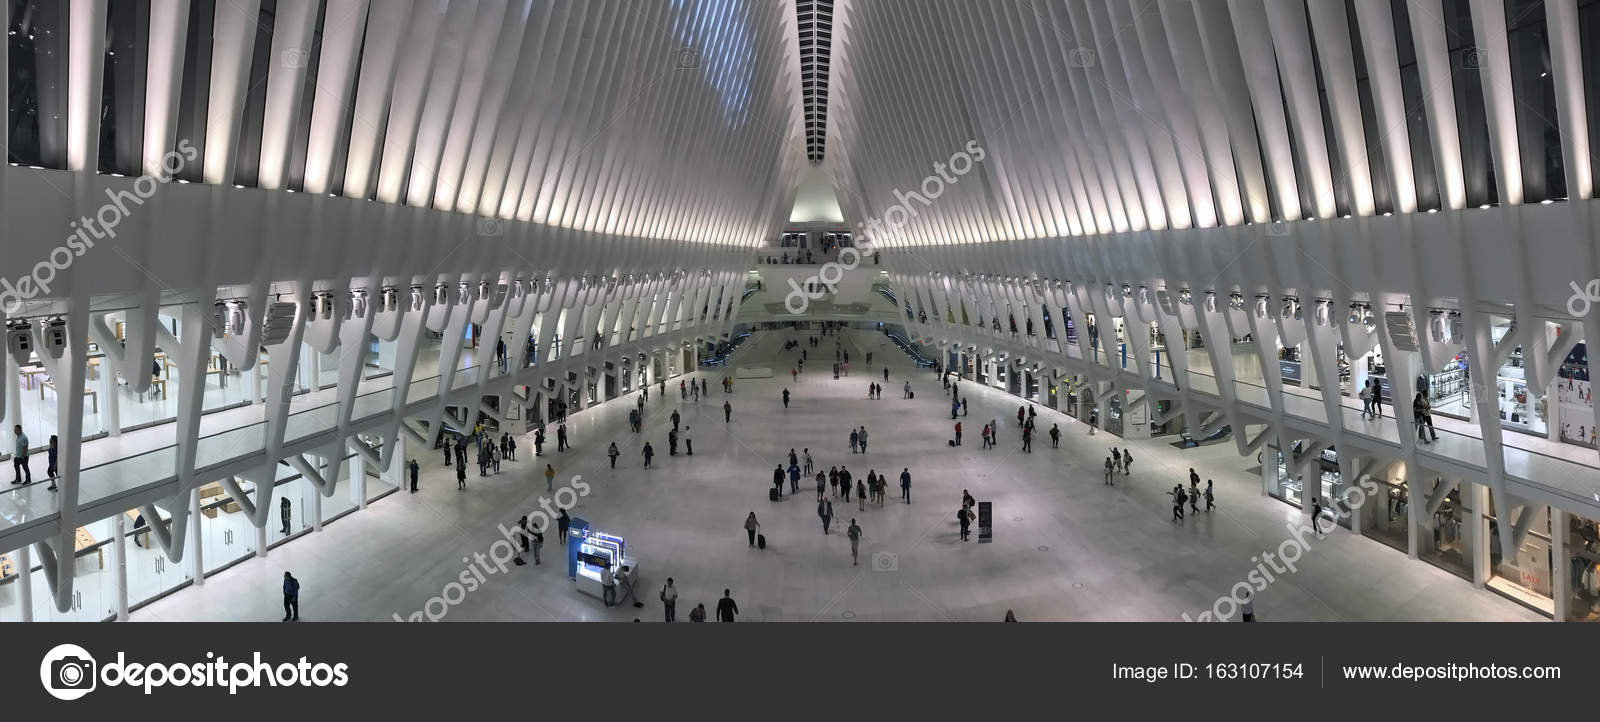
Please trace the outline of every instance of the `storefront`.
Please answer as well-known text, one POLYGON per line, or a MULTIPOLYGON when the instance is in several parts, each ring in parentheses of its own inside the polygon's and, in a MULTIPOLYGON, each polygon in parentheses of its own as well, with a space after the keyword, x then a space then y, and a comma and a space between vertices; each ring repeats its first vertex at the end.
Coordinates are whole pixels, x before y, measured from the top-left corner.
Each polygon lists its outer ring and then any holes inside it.
MULTIPOLYGON (((1550 507, 1536 506, 1526 528, 1520 535, 1513 530, 1512 540, 1516 547, 1510 554, 1502 553, 1496 508, 1491 494, 1486 519, 1491 535, 1488 540, 1491 576, 1486 583, 1486 587, 1547 615, 1554 612, 1552 582, 1553 552, 1550 507)), ((1519 518, 1527 511, 1521 508, 1513 518, 1519 518)))
POLYGON ((1556 393, 1558 404, 1559 438, 1563 442, 1596 449, 1597 429, 1594 420, 1591 382, 1587 365, 1586 343, 1579 342, 1557 372, 1556 393))
MULTIPOLYGON (((1472 496, 1462 494, 1463 488, 1471 489, 1471 483, 1460 483, 1448 490, 1429 519, 1424 521, 1417 545, 1419 558, 1468 580, 1473 580, 1472 534, 1469 526, 1475 518, 1470 500, 1472 496)), ((1445 480, 1430 479, 1424 488, 1433 487, 1429 492, 1422 495, 1421 500, 1433 499, 1441 490, 1435 488, 1442 483, 1456 483, 1445 480)))
MULTIPOLYGON (((1336 506, 1344 496, 1344 486, 1339 466, 1337 451, 1331 447, 1326 449, 1298 476, 1291 475, 1285 455, 1275 446, 1268 446, 1262 456, 1263 460, 1271 460, 1270 464, 1264 465, 1263 473, 1267 475, 1267 487, 1269 495, 1297 507, 1303 507, 1306 503, 1306 485, 1311 484, 1311 499, 1321 500, 1321 505, 1333 513, 1329 515, 1339 524, 1348 528, 1351 523, 1351 515, 1336 506)), ((1293 449, 1295 454, 1301 453, 1301 446, 1298 442, 1293 449)))
MULTIPOLYGON (((1539 436, 1549 436, 1545 398, 1542 390, 1530 389, 1527 384, 1523 356, 1523 348, 1519 345, 1512 352, 1504 364, 1497 369, 1494 381, 1498 406, 1497 412, 1504 428, 1514 431, 1539 436)), ((1509 321, 1492 326, 1493 341, 1497 344, 1513 329, 1509 321)))
POLYGON ((1600 526, 1595 521, 1570 513, 1567 517, 1565 547, 1567 559, 1564 573, 1568 574, 1568 597, 1567 621, 1600 621, 1600 526))
POLYGON ((1418 389, 1424 392, 1429 400, 1433 413, 1463 420, 1469 420, 1471 407, 1470 384, 1466 351, 1464 349, 1448 362, 1440 372, 1419 377, 1418 389))
MULTIPOLYGON (((1370 481, 1375 485, 1376 493, 1368 497, 1362 508, 1361 531, 1363 535, 1384 543, 1404 553, 1408 551, 1409 488, 1405 479, 1398 477, 1378 478, 1374 475, 1370 481)), ((1403 469, 1403 465, 1394 465, 1403 469)))

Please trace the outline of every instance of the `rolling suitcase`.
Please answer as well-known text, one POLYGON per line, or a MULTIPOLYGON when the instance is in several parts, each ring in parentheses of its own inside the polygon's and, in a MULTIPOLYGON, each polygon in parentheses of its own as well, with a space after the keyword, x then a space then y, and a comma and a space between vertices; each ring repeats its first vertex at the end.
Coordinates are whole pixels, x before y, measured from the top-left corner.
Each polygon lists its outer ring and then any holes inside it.
POLYGON ((775 488, 769 488, 769 501, 778 502, 780 498, 778 489, 774 487, 775 488))
POLYGON ((757 543, 758 549, 765 549, 767 545, 766 540, 764 535, 758 535, 757 539, 757 543))

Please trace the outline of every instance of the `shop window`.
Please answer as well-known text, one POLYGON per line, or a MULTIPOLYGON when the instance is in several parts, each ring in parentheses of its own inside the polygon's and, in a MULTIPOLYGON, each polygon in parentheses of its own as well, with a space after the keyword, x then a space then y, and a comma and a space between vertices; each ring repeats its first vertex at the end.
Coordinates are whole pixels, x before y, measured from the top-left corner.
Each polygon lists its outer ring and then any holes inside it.
POLYGON ((1462 493, 1462 487, 1468 485, 1444 479, 1429 479, 1423 486, 1427 491, 1419 496, 1423 500, 1434 499, 1441 491, 1445 496, 1431 515, 1422 519, 1418 543, 1419 557, 1466 579, 1473 578, 1470 524, 1476 519, 1468 499, 1462 493), (1439 485, 1450 485, 1447 492, 1439 485))
POLYGON ((1559 407, 1557 411, 1560 421, 1560 441, 1596 449, 1597 431, 1594 421, 1592 393, 1592 386, 1587 365, 1586 343, 1580 341, 1567 357, 1557 373, 1556 392, 1559 407))
POLYGON ((1570 597, 1568 604, 1568 621, 1600 621, 1600 525, 1593 520, 1574 515, 1567 516, 1565 547, 1567 553, 1566 568, 1561 572, 1567 574, 1570 597))

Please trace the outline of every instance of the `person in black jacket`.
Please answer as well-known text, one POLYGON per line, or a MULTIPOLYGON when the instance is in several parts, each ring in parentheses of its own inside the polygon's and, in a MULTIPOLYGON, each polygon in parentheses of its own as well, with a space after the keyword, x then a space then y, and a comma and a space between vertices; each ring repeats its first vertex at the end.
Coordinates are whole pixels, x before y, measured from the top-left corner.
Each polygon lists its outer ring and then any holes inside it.
POLYGON ((725 589, 723 598, 719 600, 716 612, 717 616, 719 622, 735 622, 735 616, 739 611, 736 603, 731 597, 731 590, 725 589))
POLYGON ((285 571, 283 577, 283 590, 285 615, 281 621, 298 621, 298 595, 300 587, 298 580, 294 578, 290 572, 285 571))
POLYGON ((409 462, 408 467, 410 478, 410 492, 414 494, 418 491, 419 463, 414 459, 409 462))

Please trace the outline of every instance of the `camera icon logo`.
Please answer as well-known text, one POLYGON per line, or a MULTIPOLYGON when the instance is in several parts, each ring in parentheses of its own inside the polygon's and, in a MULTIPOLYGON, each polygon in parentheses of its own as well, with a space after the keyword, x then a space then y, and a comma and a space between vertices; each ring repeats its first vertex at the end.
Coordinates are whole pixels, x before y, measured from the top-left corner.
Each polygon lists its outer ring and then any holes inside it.
POLYGON ((98 667, 92 656, 83 647, 73 644, 59 644, 46 653, 40 665, 41 681, 47 693, 60 700, 73 700, 83 697, 96 688, 98 667))
POLYGON ((700 64, 700 52, 698 48, 690 46, 686 46, 678 49, 675 53, 675 65, 677 69, 682 70, 699 68, 700 64))
POLYGON ((1096 52, 1094 48, 1080 47, 1067 52, 1068 67, 1093 67, 1096 63, 1096 52))
POLYGON ((506 227, 506 220, 496 217, 479 217, 477 220, 477 235, 481 237, 500 237, 504 235, 506 227))
POLYGON ((897 572, 899 569, 899 554, 892 552, 886 552, 880 551, 872 554, 871 561, 871 567, 874 572, 897 572))
POLYGON ((283 68, 292 70, 310 68, 310 53, 308 50, 299 48, 291 48, 281 52, 280 58, 283 68))
POLYGON ((1463 69, 1469 70, 1481 68, 1483 64, 1482 51, 1479 47, 1468 48, 1461 56, 1463 69))

